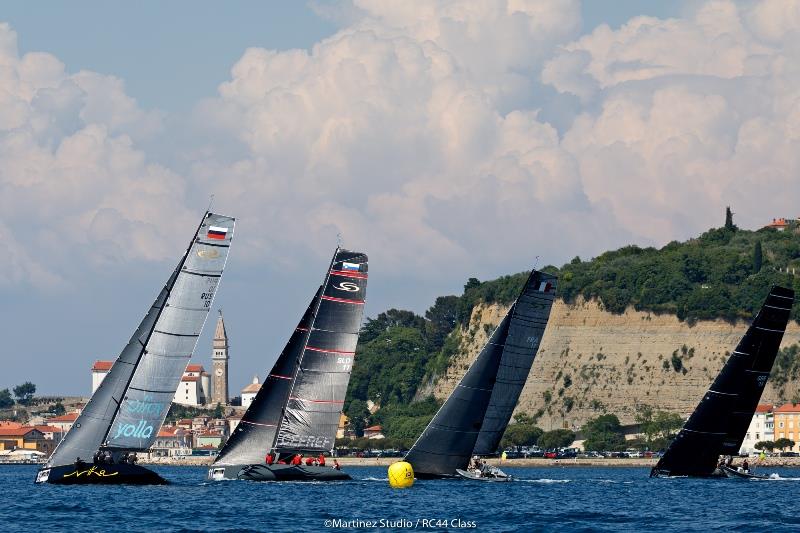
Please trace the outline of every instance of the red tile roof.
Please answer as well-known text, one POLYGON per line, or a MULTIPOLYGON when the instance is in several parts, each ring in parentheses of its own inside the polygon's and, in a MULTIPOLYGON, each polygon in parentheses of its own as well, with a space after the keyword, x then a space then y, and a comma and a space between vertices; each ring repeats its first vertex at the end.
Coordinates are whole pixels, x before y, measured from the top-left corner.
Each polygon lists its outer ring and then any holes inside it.
POLYGON ((63 431, 61 428, 47 425, 34 425, 36 426, 31 426, 35 429, 42 432, 43 433, 60 433, 63 431))
POLYGON ((75 412, 71 412, 64 415, 47 419, 47 423, 58 422, 74 422, 78 418, 79 414, 75 412))
POLYGON ((104 371, 106 372, 110 370, 113 364, 113 361, 106 361, 96 360, 92 367, 92 371, 104 371))
POLYGON ((24 426, 20 423, 15 421, 6 420, 2 420, 1 422, 0 420, 0 428, 19 428, 24 426))
POLYGON ((204 372, 204 368, 203 368, 202 364, 190 364, 192 363, 188 364, 185 371, 188 372, 204 372))
POLYGON ((199 379, 199 377, 195 376, 183 376, 181 379, 182 382, 197 382, 199 379))
POLYGON ((366 431, 378 432, 382 431, 382 426, 378 425, 377 425, 369 427, 368 427, 363 430, 366 431))
POLYGON ((774 412, 779 413, 800 413, 800 404, 786 403, 777 408, 774 412))
POLYGON ((774 405, 770 404, 759 404, 756 409, 755 413, 765 413, 772 412, 774 409, 774 405))
POLYGON ((0 428, 0 437, 6 436, 9 437, 23 437, 28 434, 36 430, 36 428, 29 426, 24 426, 17 428, 0 428))

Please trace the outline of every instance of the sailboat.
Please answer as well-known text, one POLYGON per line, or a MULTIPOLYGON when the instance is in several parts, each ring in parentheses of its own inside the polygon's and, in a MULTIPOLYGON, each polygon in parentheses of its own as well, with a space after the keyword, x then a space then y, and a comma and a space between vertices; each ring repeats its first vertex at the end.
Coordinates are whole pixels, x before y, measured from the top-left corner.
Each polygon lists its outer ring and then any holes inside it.
POLYGON ((36 477, 36 483, 75 484, 165 484, 165 480, 154 472, 136 464, 136 453, 148 450, 154 441, 167 414, 179 382, 197 342, 210 309, 224 269, 236 222, 232 217, 206 212, 185 253, 135 332, 75 422, 36 477))
POLYGON ((353 363, 365 301, 368 276, 368 257, 362 253, 341 249, 337 247, 323 281, 250 406, 208 471, 210 480, 237 479, 260 481, 297 481, 350 479, 350 475, 329 466, 284 464, 299 454, 319 455, 332 451, 353 363), (266 460, 268 453, 273 460, 268 464, 266 460))
POLYGON ((773 286, 762 307, 736 348, 731 354, 717 377, 664 455, 651 471, 650 477, 724 477, 724 471, 718 468, 720 456, 734 456, 738 454, 770 373, 782 340, 790 315, 794 299, 793 289, 773 286))
MULTIPOLYGON (((404 458, 413 466, 415 476, 421 479, 462 476, 457 470, 465 472, 471 457, 494 454, 498 447, 528 376, 547 324, 555 295, 557 277, 533 269, 521 292, 482 350, 453 391, 404 458)), ((506 475, 494 468, 493 477, 502 477, 506 475)))

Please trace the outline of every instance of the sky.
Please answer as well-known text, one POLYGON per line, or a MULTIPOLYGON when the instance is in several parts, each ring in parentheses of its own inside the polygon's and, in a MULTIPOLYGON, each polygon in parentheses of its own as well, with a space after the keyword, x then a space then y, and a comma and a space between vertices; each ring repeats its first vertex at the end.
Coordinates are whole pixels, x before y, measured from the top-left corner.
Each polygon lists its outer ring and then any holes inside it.
MULTIPOLYGON (((231 344, 231 389, 236 391, 271 366, 321 279, 340 234, 345 246, 370 254, 367 317, 395 306, 423 313, 439 295, 459 294, 467 278, 491 279, 538 265, 561 264, 629 244, 658 247, 722 224, 725 206, 732 205, 738 225, 754 229, 779 216, 798 217, 800 192, 800 2, 709 1, 674 2, 534 0, 241 2, 178 1, 35 3, 11 0, 0 7, 0 257, 1 389, 32 380, 42 394, 87 395, 92 361, 116 358, 174 267, 213 194, 213 211, 238 217, 234 242, 214 307, 223 309, 231 344)), ((213 314, 192 359, 210 367, 213 314)))

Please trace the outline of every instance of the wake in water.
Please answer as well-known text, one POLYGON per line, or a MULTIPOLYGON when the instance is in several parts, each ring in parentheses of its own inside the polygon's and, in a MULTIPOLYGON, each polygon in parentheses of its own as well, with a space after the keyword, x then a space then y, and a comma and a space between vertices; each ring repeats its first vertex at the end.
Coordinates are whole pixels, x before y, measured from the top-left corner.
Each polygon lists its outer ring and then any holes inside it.
POLYGON ((549 479, 545 478, 541 479, 522 479, 516 478, 513 480, 518 482, 537 483, 549 484, 556 483, 568 483, 573 480, 567 479, 549 479))

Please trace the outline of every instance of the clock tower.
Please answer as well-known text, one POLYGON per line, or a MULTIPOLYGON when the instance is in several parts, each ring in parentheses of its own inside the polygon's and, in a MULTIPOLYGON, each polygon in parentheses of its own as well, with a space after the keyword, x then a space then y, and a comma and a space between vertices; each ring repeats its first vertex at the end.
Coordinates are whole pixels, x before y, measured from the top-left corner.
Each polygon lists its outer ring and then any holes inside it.
POLYGON ((221 310, 219 310, 219 315, 216 326, 212 349, 213 383, 211 403, 214 405, 218 404, 227 405, 229 401, 228 372, 228 363, 229 357, 228 352, 229 346, 223 318, 221 310))

